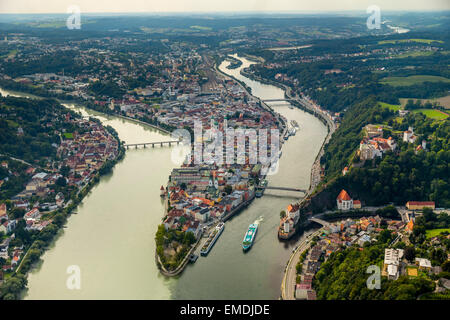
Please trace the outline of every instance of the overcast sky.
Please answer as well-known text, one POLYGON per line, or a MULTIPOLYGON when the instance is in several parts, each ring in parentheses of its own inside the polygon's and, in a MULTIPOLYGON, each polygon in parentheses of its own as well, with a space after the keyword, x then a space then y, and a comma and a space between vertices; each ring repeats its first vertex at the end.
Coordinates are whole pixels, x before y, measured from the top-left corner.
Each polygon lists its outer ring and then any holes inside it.
POLYGON ((0 13, 66 13, 69 5, 78 5, 82 12, 222 12, 229 11, 233 12, 246 11, 330 11, 364 10, 371 5, 378 5, 382 11, 395 10, 407 11, 416 10, 450 10, 450 0, 225 0, 104 0, 0 0, 0 13))

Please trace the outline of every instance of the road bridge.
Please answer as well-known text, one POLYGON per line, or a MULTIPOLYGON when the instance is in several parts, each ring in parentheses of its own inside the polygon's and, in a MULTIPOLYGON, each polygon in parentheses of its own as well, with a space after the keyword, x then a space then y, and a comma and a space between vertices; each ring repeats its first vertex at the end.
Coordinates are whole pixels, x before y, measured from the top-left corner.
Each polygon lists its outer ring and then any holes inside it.
POLYGON ((139 143, 129 144, 124 144, 124 145, 127 149, 130 147, 135 147, 136 149, 140 146, 145 147, 151 145, 154 149, 155 145, 159 145, 162 147, 165 145, 171 146, 171 145, 176 143, 177 145, 182 141, 178 140, 172 140, 168 141, 150 142, 139 143))
POLYGON ((269 102, 291 102, 295 100, 293 99, 289 99, 283 98, 285 99, 269 99, 261 100, 266 103, 269 102))
POLYGON ((284 187, 268 186, 264 188, 267 190, 277 190, 290 191, 306 193, 307 191, 307 190, 296 188, 284 187))
POLYGON ((325 227, 330 227, 331 225, 330 223, 324 220, 317 218, 311 217, 313 218, 308 219, 310 220, 319 224, 320 224, 325 227))

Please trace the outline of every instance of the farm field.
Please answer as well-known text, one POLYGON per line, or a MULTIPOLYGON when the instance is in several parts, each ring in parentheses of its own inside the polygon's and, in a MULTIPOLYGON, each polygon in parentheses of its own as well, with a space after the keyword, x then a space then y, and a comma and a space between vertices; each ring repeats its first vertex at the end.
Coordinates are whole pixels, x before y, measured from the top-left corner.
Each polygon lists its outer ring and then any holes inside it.
POLYGON ((395 58, 407 58, 411 57, 428 56, 433 55, 434 52, 432 51, 411 51, 413 52, 409 52, 397 55, 395 58))
POLYGON ((450 95, 444 97, 433 99, 414 99, 404 98, 400 98, 401 106, 403 109, 406 104, 408 100, 414 100, 415 102, 418 100, 419 100, 424 104, 427 102, 433 103, 438 102, 439 104, 440 105, 446 109, 450 109, 450 95))
POLYGON ((444 42, 440 40, 426 39, 403 39, 399 40, 387 40, 379 41, 378 44, 390 44, 405 43, 409 42, 424 43, 429 44, 433 42, 444 43, 444 42))
MULTIPOLYGON (((439 120, 443 120, 449 117, 449 115, 439 110, 434 109, 430 109, 422 108, 421 109, 417 109, 410 111, 416 113, 420 112, 424 114, 428 117, 432 119, 439 120)), ((404 109, 404 105, 405 106, 408 99, 400 99, 402 103, 401 105, 387 104, 389 103, 382 102, 378 102, 379 106, 387 108, 395 112, 404 109)), ((401 121, 401 118, 398 119, 401 121)))
POLYGON ((445 77, 426 75, 414 75, 416 76, 402 77, 387 77, 380 80, 381 83, 386 84, 393 86, 407 86, 424 83, 425 82, 449 82, 450 84, 450 79, 444 78, 445 77))
POLYGON ((449 117, 449 115, 442 112, 438 110, 432 109, 418 109, 411 111, 417 113, 419 112, 424 114, 429 118, 437 120, 443 120, 449 117))

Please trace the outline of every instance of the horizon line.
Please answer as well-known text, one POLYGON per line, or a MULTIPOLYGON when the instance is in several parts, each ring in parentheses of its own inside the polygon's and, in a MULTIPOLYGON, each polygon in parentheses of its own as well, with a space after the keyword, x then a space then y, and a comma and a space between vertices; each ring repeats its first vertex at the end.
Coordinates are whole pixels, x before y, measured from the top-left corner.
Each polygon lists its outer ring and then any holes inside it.
MULTIPOLYGON (((366 14, 365 9, 350 9, 346 10, 283 10, 279 11, 263 10, 249 10, 231 11, 233 10, 225 11, 100 11, 102 12, 94 11, 82 11, 82 13, 87 14, 162 14, 247 14, 251 13, 264 14, 315 14, 319 13, 323 14, 328 13, 343 13, 358 12, 366 14)), ((450 9, 410 9, 408 10, 384 10, 383 12, 401 13, 416 12, 450 12, 450 9)), ((0 12, 0 15, 14 14, 17 15, 39 15, 62 14, 69 14, 66 12, 0 12)))

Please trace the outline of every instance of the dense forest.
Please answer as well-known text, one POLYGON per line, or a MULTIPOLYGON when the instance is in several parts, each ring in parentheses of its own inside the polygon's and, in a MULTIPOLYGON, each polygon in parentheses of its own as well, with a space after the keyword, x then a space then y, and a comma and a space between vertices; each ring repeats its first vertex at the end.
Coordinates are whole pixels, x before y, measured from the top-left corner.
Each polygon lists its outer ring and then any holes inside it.
POLYGON ((21 60, 9 61, 8 63, 2 64, 3 71, 11 77, 15 77, 23 75, 29 75, 37 73, 59 73, 63 71, 66 74, 75 74, 81 71, 82 67, 77 63, 75 59, 78 54, 74 51, 70 51, 66 51, 56 52, 52 54, 42 56, 35 60, 30 60, 25 62, 21 60))
POLYGON ((7 97, 0 99, 0 154, 4 154, 18 158, 31 163, 38 162, 46 158, 53 158, 56 154, 56 148, 51 144, 56 144, 60 142, 59 134, 63 130, 70 132, 74 129, 70 123, 65 122, 62 117, 70 111, 61 106, 57 101, 49 99, 37 100, 21 98, 7 97))
POLYGON ((4 200, 9 199, 16 194, 23 190, 25 183, 29 180, 29 176, 25 172, 28 166, 18 161, 11 160, 7 157, 0 156, 0 163, 6 163, 8 167, 0 166, 0 181, 2 181, 0 191, 0 201, 4 200))
POLYGON ((107 82, 103 82, 97 81, 95 82, 90 84, 88 89, 92 92, 97 96, 106 96, 118 99, 122 98, 125 92, 125 90, 119 87, 116 83, 111 81, 107 82))

